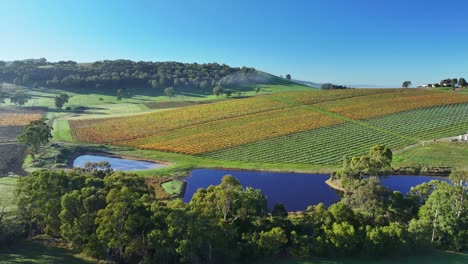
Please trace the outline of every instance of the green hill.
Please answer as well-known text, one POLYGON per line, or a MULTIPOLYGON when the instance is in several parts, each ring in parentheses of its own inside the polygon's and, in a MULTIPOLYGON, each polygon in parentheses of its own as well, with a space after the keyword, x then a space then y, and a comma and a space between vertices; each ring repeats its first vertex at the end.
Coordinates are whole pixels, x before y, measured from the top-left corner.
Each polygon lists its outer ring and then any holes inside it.
POLYGON ((63 61, 52 63, 42 60, 27 60, 0 64, 0 80, 17 85, 33 88, 42 87, 48 89, 57 89, 80 93, 87 93, 94 92, 102 94, 115 94, 121 88, 123 97, 144 92, 148 95, 158 95, 167 94, 166 88, 171 88, 171 94, 204 96, 213 94, 214 89, 218 90, 220 94, 225 94, 229 95, 240 92, 258 92, 256 88, 273 89, 277 86, 296 88, 305 86, 247 67, 231 67, 225 64, 211 63, 202 64, 194 63, 164 62, 150 62, 123 60, 108 60, 89 63, 78 63, 71 61, 63 61))

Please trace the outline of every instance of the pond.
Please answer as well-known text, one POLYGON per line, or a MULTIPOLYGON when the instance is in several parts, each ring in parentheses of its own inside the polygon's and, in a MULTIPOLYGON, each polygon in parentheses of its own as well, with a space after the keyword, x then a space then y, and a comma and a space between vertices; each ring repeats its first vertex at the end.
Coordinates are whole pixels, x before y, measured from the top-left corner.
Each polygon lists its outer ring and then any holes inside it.
MULTIPOLYGON (((283 203, 288 211, 301 211, 306 209, 310 205, 314 205, 321 202, 328 206, 340 200, 339 192, 329 187, 325 182, 331 176, 324 174, 281 173, 271 172, 241 171, 206 169, 196 169, 191 172, 190 176, 186 178, 187 184, 183 199, 184 202, 189 202, 198 188, 205 188, 211 185, 218 185, 224 175, 231 175, 238 180, 245 187, 252 187, 256 189, 260 189, 267 198, 270 210, 277 203, 283 203)), ((381 180, 382 184, 392 190, 397 190, 405 194, 414 186, 437 178, 425 176, 388 176, 381 180)))
POLYGON ((73 163, 73 167, 84 167, 87 162, 99 162, 106 161, 110 163, 112 169, 116 171, 123 171, 144 170, 153 169, 165 167, 167 165, 152 162, 144 161, 134 160, 119 158, 115 158, 103 156, 93 155, 83 155, 76 158, 73 163))

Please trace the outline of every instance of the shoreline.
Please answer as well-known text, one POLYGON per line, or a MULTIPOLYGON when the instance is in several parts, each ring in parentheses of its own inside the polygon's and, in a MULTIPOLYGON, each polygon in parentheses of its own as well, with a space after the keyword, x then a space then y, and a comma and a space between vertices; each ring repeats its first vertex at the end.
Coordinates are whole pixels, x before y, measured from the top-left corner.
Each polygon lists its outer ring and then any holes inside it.
POLYGON ((347 192, 346 191, 343 187, 342 188, 340 183, 339 180, 334 180, 330 178, 325 181, 325 182, 329 187, 335 190, 343 192, 347 192))

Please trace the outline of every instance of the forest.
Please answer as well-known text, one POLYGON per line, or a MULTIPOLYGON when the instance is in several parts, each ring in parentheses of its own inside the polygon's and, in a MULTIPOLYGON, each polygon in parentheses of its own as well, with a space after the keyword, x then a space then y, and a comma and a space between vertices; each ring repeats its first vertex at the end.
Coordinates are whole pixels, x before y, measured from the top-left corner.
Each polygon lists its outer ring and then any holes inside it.
POLYGON ((46 87, 71 90, 90 89, 111 89, 116 90, 120 88, 142 87, 155 88, 162 90, 169 87, 179 90, 197 90, 210 93, 215 86, 228 86, 233 87, 267 81, 266 77, 260 76, 254 68, 240 67, 231 67, 224 64, 212 63, 205 64, 170 62, 150 62, 123 60, 107 60, 80 64, 73 61, 61 61, 52 63, 43 58, 38 60, 29 60, 8 62, 0 61, 0 80, 6 82, 29 87, 46 87))
POLYGON ((198 190, 189 203, 184 203, 177 199, 169 202, 157 200, 153 187, 147 184, 144 177, 113 171, 108 163, 88 163, 85 168, 63 171, 40 170, 19 179, 17 187, 18 211, 15 221, 0 221, 1 235, 0 246, 8 246, 16 239, 46 234, 51 238, 65 241, 73 248, 97 259, 105 259, 123 263, 224 263, 263 260, 279 257, 353 257, 366 258, 395 257, 412 254, 418 250, 438 249, 460 251, 467 250, 468 240, 467 190, 468 172, 453 171, 448 181, 435 180, 413 187, 408 194, 393 192, 380 184, 378 175, 384 175, 391 158, 391 151, 381 145, 370 149, 369 155, 345 159, 343 168, 336 177, 346 178, 347 186, 340 201, 328 207, 323 204, 312 205, 302 212, 290 213, 281 203, 268 210, 266 197, 258 190, 248 187, 244 189, 236 179, 228 175, 223 178, 221 184, 198 190), (376 176, 367 177, 363 173, 376 176))

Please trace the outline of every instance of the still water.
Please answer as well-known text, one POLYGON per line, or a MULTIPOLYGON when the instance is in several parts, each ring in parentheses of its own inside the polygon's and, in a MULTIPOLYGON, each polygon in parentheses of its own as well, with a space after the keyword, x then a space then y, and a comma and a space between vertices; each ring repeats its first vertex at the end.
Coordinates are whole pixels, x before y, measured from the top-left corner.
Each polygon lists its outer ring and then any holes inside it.
POLYGON ((84 167, 87 162, 100 162, 105 161, 109 162, 113 170, 118 171, 124 171, 143 170, 161 168, 167 165, 150 162, 144 161, 133 160, 118 158, 113 158, 104 156, 88 155, 83 155, 76 158, 73 163, 73 167, 84 167))
MULTIPOLYGON (((271 208, 277 203, 283 203, 288 211, 300 211, 305 210, 307 206, 317 204, 321 202, 328 206, 340 200, 339 192, 329 187, 325 182, 330 176, 326 174, 279 173, 273 172, 243 171, 222 170, 208 169, 196 169, 191 172, 190 176, 185 179, 187 182, 186 190, 183 198, 184 202, 189 202, 195 192, 200 188, 205 188, 211 185, 218 185, 224 175, 231 175, 238 180, 245 187, 252 187, 256 189, 260 189, 267 198, 268 202, 268 207, 271 208)), ((381 179, 382 184, 392 190, 397 190, 405 194, 414 186, 437 178, 425 176, 389 176, 381 179)))

